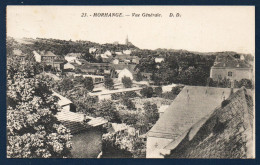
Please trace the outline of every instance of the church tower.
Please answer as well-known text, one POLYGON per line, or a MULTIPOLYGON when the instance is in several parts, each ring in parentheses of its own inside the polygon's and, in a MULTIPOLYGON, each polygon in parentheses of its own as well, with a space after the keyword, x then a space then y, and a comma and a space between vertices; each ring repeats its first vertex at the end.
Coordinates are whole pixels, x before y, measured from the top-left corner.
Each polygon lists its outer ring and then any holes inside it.
POLYGON ((125 44, 128 45, 129 44, 128 35, 126 37, 125 44))

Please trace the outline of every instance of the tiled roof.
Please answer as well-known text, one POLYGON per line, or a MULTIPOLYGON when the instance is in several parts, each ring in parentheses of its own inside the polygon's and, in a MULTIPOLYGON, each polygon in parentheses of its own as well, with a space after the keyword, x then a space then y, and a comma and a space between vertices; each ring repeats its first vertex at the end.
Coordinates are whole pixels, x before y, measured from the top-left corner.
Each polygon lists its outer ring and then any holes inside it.
POLYGON ((61 121, 62 124, 70 130, 72 134, 75 134, 84 131, 86 131, 88 128, 93 127, 99 126, 104 124, 108 122, 108 121, 101 117, 94 118, 89 116, 85 116, 84 114, 71 112, 65 111, 61 111, 63 112, 58 112, 56 116, 59 121, 61 121), (86 120, 84 123, 84 119, 86 120))
POLYGON ((221 55, 221 57, 217 57, 214 65, 213 68, 223 67, 232 68, 251 68, 252 66, 250 64, 243 60, 237 59, 229 55, 229 56, 222 57, 221 55))
POLYGON ((55 57, 56 55, 50 51, 41 51, 40 54, 42 56, 46 56, 55 57))
POLYGON ((231 92, 231 89, 227 88, 204 87, 198 86, 185 86, 169 107, 166 109, 164 113, 149 132, 147 136, 155 137, 171 139, 175 140, 180 136, 188 129, 202 118, 214 110, 218 105, 219 107, 224 98, 228 98, 231 92))
POLYGON ((227 104, 225 106, 215 109, 212 114, 206 117, 186 131, 186 134, 183 134, 183 138, 180 143, 176 147, 172 143, 165 147, 165 149, 172 150, 170 156, 166 157, 175 158, 254 158, 254 135, 253 137, 254 129, 254 117, 253 100, 251 96, 247 94, 246 90, 242 88, 236 92, 227 100, 227 104))
POLYGON ((58 105, 63 106, 67 105, 72 103, 72 101, 71 101, 65 97, 64 97, 61 95, 55 92, 53 92, 53 96, 57 96, 59 98, 58 105))

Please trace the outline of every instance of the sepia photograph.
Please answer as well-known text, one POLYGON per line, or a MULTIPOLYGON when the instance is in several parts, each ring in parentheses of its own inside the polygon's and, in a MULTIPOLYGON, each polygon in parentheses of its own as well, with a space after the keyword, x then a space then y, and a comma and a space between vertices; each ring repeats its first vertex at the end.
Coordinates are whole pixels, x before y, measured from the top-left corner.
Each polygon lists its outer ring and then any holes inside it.
POLYGON ((167 159, 255 159, 255 6, 46 6, 8 5, 6 10, 6 158, 143 158, 152 159, 156 158, 167 159))

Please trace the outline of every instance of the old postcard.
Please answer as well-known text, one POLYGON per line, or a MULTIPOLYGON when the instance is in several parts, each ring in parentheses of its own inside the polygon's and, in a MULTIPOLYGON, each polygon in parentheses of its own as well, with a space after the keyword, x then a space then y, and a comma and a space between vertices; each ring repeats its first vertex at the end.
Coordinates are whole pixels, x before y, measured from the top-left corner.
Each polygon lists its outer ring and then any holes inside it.
POLYGON ((200 158, 251 159, 255 157, 255 6, 7 6, 7 29, 6 47, 7 67, 7 158, 200 158))

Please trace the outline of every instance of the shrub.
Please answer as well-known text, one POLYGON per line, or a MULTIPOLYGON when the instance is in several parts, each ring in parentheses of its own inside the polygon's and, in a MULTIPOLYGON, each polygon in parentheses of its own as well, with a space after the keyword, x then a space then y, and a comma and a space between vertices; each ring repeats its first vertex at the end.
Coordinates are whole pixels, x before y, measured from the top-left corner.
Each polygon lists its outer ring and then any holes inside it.
POLYGON ((154 93, 158 96, 161 96, 162 92, 162 87, 157 87, 154 89, 154 93))
POLYGON ((124 105, 129 109, 133 110, 136 109, 135 104, 132 102, 133 101, 128 98, 124 97, 122 100, 123 105, 124 105))
POLYGON ((125 76, 122 78, 122 82, 125 88, 131 88, 132 86, 132 80, 128 77, 125 76))
POLYGON ((106 78, 104 82, 105 88, 112 90, 114 88, 114 84, 113 79, 112 80, 109 76, 109 78, 106 78))
POLYGON ((151 98, 153 95, 153 88, 151 87, 145 87, 147 88, 143 88, 140 92, 143 97, 151 98))

